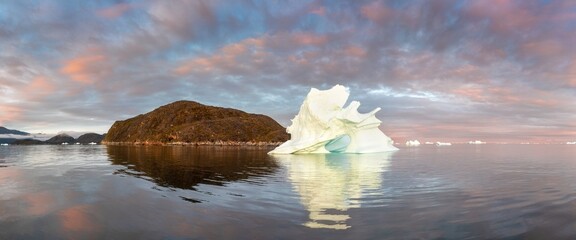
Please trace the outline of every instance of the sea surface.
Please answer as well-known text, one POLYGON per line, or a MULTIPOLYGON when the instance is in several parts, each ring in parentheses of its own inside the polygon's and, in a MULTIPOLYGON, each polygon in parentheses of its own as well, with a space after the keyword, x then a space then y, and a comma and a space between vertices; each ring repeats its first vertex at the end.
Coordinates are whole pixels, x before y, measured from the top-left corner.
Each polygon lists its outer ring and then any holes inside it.
POLYGON ((0 239, 576 239, 576 145, 487 145, 419 146, 384 154, 268 155, 269 148, 164 146, 0 146, 0 239))

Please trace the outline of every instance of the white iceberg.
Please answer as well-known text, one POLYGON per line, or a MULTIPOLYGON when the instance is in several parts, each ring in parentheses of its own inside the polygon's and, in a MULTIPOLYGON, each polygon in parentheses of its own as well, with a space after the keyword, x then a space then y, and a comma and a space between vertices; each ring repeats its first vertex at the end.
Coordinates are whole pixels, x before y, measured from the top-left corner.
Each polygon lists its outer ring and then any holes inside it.
POLYGON ((469 144, 479 145, 481 144, 485 144, 487 143, 479 140, 474 140, 476 141, 469 141, 469 144))
POLYGON ((452 144, 453 143, 447 142, 436 142, 436 146, 451 146, 452 144))
POLYGON ((353 101, 344 109, 344 105, 348 99, 349 95, 349 89, 341 85, 337 85, 328 90, 320 90, 312 88, 301 106, 299 112, 292 120, 292 125, 287 128, 287 132, 291 135, 291 139, 282 144, 270 152, 270 154, 316 153, 368 153, 385 152, 397 150, 393 145, 393 141, 378 128, 381 122, 374 116, 381 108, 377 108, 367 114, 362 114, 358 112, 359 102, 353 101))
POLYGON ((422 144, 417 140, 409 140, 405 143, 407 147, 408 146, 418 146, 422 144))

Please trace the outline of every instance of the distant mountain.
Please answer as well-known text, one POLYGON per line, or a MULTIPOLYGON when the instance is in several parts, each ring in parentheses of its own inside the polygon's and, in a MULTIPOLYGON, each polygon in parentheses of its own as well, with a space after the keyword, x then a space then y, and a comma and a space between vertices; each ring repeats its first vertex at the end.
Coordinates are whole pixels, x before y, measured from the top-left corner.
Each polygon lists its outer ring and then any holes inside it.
POLYGON ((57 133, 58 135, 63 134, 73 137, 76 139, 81 136, 88 133, 92 133, 93 132, 76 131, 61 131, 57 133))
POLYGON ((158 108, 151 112, 121 121, 116 121, 107 133, 103 143, 161 144, 171 143, 206 144, 222 143, 227 144, 253 143, 278 144, 290 138, 283 127, 270 117, 264 115, 247 113, 236 109, 209 106, 190 101, 178 101, 158 108))
POLYGON ((75 139, 67 134, 61 133, 45 141, 40 141, 42 140, 28 138, 24 139, 4 139, 0 138, 0 143, 7 143, 17 145, 31 145, 54 144, 60 144, 64 143, 73 144, 75 143, 86 144, 93 142, 99 144, 101 142, 105 135, 102 135, 94 133, 90 133, 84 134, 75 139))
POLYGON ((44 142, 39 140, 33 139, 18 139, 20 140, 16 140, 10 144, 19 145, 40 145, 45 144, 44 142))
POLYGON ((76 142, 76 140, 72 137, 66 134, 59 134, 45 141, 44 142, 44 143, 49 144, 60 144, 65 143, 72 144, 76 142))
POLYGON ((11 138, 0 138, 0 144, 6 143, 11 144, 17 140, 19 139, 11 138))
POLYGON ((76 142, 83 144, 87 144, 92 142, 100 144, 103 139, 104 139, 104 135, 102 135, 94 133, 88 133, 78 137, 76 140, 76 142))
POLYGON ((4 127, 0 127, 0 134, 6 134, 23 135, 30 135, 29 133, 16 130, 8 129, 4 127))

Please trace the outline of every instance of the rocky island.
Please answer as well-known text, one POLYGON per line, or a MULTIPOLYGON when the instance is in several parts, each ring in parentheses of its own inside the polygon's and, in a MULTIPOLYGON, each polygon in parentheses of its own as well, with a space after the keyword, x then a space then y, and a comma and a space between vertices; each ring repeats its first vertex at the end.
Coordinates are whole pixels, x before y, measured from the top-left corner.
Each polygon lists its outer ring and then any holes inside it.
POLYGON ((109 130, 102 142, 104 144, 171 144, 194 145, 279 145, 290 138, 284 127, 271 118, 264 115, 247 113, 241 110, 204 105, 193 101, 177 101, 158 108, 148 113, 124 120, 115 122, 109 130))

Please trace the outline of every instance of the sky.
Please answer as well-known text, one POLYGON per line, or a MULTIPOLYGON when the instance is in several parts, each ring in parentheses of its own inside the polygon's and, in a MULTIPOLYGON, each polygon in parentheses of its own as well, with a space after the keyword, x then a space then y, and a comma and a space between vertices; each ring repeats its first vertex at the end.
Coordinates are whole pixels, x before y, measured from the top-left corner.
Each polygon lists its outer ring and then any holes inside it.
POLYGON ((247 112, 266 114, 287 127, 311 87, 327 89, 338 83, 350 87, 350 100, 361 101, 360 112, 367 112, 377 107, 383 108, 376 116, 382 121, 380 128, 397 142, 406 140, 466 142, 477 139, 492 142, 555 142, 576 141, 576 0, 459 0, 335 1, 206 0, 138 1, 105 0, 99 1, 14 0, 0 2, 0 126, 29 132, 90 131, 104 134, 115 121, 126 119, 178 100, 190 100, 209 105, 236 108, 247 112))

